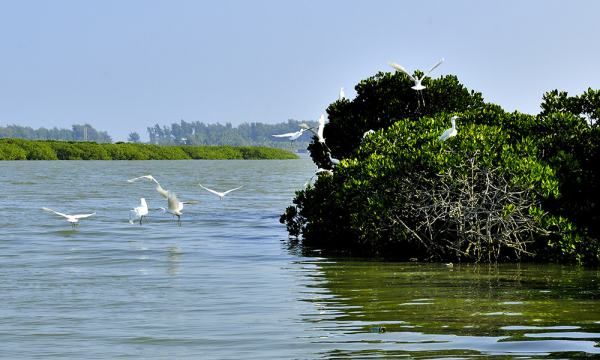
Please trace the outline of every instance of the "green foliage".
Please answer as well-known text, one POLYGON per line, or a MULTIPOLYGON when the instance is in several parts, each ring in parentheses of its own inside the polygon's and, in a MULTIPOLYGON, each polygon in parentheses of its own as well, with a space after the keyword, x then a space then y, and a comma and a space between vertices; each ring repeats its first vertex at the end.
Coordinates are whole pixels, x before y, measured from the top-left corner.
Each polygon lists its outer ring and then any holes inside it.
MULTIPOLYGON (((344 249, 363 256, 382 256, 404 259, 415 257, 454 261, 457 257, 465 260, 478 261, 483 259, 504 260, 528 256, 531 252, 530 245, 522 243, 519 252, 502 244, 501 231, 507 228, 498 220, 497 229, 490 229, 488 236, 494 241, 475 244, 474 236, 467 238, 461 233, 460 224, 473 222, 450 212, 440 213, 432 227, 423 231, 422 217, 415 218, 414 203, 424 206, 442 205, 441 200, 436 204, 429 204, 429 195, 439 193, 448 204, 443 205, 464 212, 470 205, 452 198, 467 191, 480 193, 487 191, 493 199, 472 197, 468 201, 476 201, 479 216, 489 221, 499 214, 506 217, 511 205, 506 194, 527 194, 519 198, 519 206, 525 207, 525 213, 512 220, 528 226, 524 231, 530 239, 544 238, 549 231, 540 220, 545 217, 533 218, 526 209, 537 209, 539 200, 558 196, 558 183, 553 170, 535 159, 538 151, 536 144, 524 142, 511 143, 509 135, 496 126, 461 123, 459 135, 442 143, 437 139, 450 122, 447 114, 434 117, 424 117, 418 121, 404 120, 396 122, 384 132, 378 132, 365 140, 355 156, 342 162, 335 170, 333 176, 322 175, 313 187, 299 193, 295 201, 296 207, 289 208, 282 220, 288 222, 292 235, 301 232, 307 245, 333 249, 344 249), (486 190, 474 178, 490 177, 493 172, 497 179, 486 183, 486 190), (476 189, 467 189, 461 178, 467 179, 469 186, 480 186, 476 189), (432 232, 439 234, 434 238, 424 240, 432 232), (503 184, 501 191, 490 190, 503 184), (288 221, 296 215, 299 221, 288 221), (331 222, 332 216, 340 218, 331 222)), ((438 211, 431 207, 430 213, 438 211)))
POLYGON ((103 144, 88 142, 40 141, 34 141, 18 139, 0 139, 0 160, 93 160, 173 160, 196 159, 297 159, 296 155, 286 150, 263 147, 202 146, 165 146, 129 143, 103 144))
POLYGON ((292 236, 302 236, 304 245, 337 252, 348 252, 354 255, 406 259, 411 258, 459 261, 510 261, 522 259, 600 264, 600 173, 600 132, 597 121, 600 110, 600 91, 589 90, 576 98, 556 91, 545 94, 542 113, 536 116, 516 112, 508 113, 497 105, 484 103, 480 94, 465 89, 454 76, 426 80, 422 98, 410 88, 411 83, 404 74, 381 73, 358 84, 355 100, 338 100, 328 107, 329 121, 324 131, 327 146, 318 143, 315 137, 309 149, 317 166, 334 170, 333 176, 322 173, 314 184, 297 192, 293 206, 288 207, 280 219, 292 236), (438 140, 439 135, 450 126, 450 115, 458 115, 458 135, 444 142, 438 140), (328 156, 328 151, 342 162, 334 167, 328 156), (377 131, 363 139, 364 132, 370 129, 377 131))
MULTIPOLYGON (((457 112, 480 107, 484 105, 481 94, 469 90, 458 82, 457 77, 449 75, 436 79, 426 78, 423 83, 428 89, 421 94, 410 88, 412 82, 404 73, 379 73, 373 77, 362 81, 355 87, 357 95, 352 101, 342 100, 332 103, 327 110, 329 121, 324 130, 324 136, 328 147, 334 157, 340 159, 350 156, 360 144, 364 133, 369 130, 385 129, 401 118, 413 120, 443 112, 457 112)), ((330 168, 331 164, 324 155, 325 151, 320 143, 314 141, 309 146, 312 158, 319 167, 330 168)))
POLYGON ((0 142, 0 160, 27 160, 27 153, 24 149, 17 145, 13 143, 7 142, 0 142))
POLYGON ((591 125, 597 125, 597 123, 600 118, 600 90, 594 90, 590 88, 580 96, 569 97, 567 92, 555 90, 546 93, 543 97, 543 101, 541 105, 542 111, 539 116, 545 116, 555 112, 563 112, 575 115, 585 120, 591 125))

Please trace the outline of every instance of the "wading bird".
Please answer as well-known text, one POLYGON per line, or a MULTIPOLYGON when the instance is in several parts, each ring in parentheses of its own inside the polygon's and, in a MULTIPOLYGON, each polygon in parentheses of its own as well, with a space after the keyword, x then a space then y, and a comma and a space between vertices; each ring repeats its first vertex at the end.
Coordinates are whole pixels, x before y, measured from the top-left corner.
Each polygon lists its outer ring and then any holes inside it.
POLYGON ((151 175, 146 175, 142 176, 127 180, 127 182, 133 183, 134 182, 141 179, 145 179, 153 181, 156 185, 156 191, 160 193, 164 198, 168 198, 168 191, 161 187, 160 183, 151 175))
POLYGON ((309 128, 307 124, 303 123, 299 125, 307 130, 309 130, 318 137, 318 142, 324 145, 325 145, 325 139, 323 135, 324 128, 325 124, 325 117, 322 113, 318 121, 318 127, 316 132, 312 129, 314 128, 309 128))
POLYGON ((63 217, 74 227, 78 226, 80 218, 81 219, 86 218, 94 215, 97 213, 84 214, 80 214, 72 215, 61 213, 46 207, 42 207, 42 210, 49 212, 51 212, 55 214, 63 217))
POLYGON ((339 96, 338 100, 342 100, 346 99, 345 93, 344 91, 344 87, 341 87, 339 92, 339 96))
POLYGON ((451 123, 452 125, 450 129, 445 130, 442 134, 438 139, 440 141, 445 141, 451 137, 456 136, 457 134, 456 124, 455 122, 458 117, 454 115, 451 119, 451 123))
POLYGON ((226 191, 224 192, 219 192, 205 187, 201 184, 198 184, 201 188, 218 196, 221 200, 229 193, 239 189, 243 187, 243 185, 226 191))
POLYGON ((130 211, 129 221, 132 225, 134 221, 139 220, 139 224, 142 225, 143 217, 147 215, 148 213, 148 207, 145 198, 140 198, 140 206, 136 207, 131 210, 130 211))
POLYGON ((196 204, 196 201, 180 201, 177 197, 175 193, 169 191, 167 198, 167 205, 168 205, 167 209, 163 208, 159 208, 164 212, 168 212, 176 216, 178 220, 178 225, 182 226, 181 225, 181 215, 183 215, 182 211, 185 204, 196 204))

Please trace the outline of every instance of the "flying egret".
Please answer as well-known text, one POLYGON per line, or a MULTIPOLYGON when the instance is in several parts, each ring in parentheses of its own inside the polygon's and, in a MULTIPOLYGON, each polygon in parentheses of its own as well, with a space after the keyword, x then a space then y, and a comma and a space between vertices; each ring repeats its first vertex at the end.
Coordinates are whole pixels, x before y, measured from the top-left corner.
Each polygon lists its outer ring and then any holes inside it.
POLYGON ((420 78, 412 75, 405 68, 399 64, 392 62, 390 64, 393 68, 404 73, 414 82, 414 86, 410 87, 416 91, 420 91, 426 88, 422 83, 425 77, 426 77, 435 69, 440 65, 443 63, 444 59, 442 58, 439 62, 434 65, 429 71, 423 74, 420 78))
POLYGON ((168 192, 166 189, 162 188, 159 182, 151 175, 145 175, 143 176, 142 176, 127 180, 127 182, 133 183, 134 182, 141 179, 147 179, 153 181, 156 185, 156 191, 160 193, 164 198, 168 198, 168 192))
POLYGON ((80 219, 86 218, 96 214, 94 211, 94 213, 86 214, 80 214, 72 215, 61 213, 46 207, 42 207, 42 210, 56 214, 63 217, 74 227, 78 225, 80 219))
POLYGON ((325 124, 325 116, 322 114, 319 119, 318 121, 319 125, 316 134, 320 143, 325 144, 325 139, 323 135, 324 128, 325 124))
POLYGON ((148 215, 148 206, 146 202, 145 198, 140 198, 140 206, 133 208, 130 212, 130 214, 129 221, 132 225, 134 220, 138 220, 139 218, 139 224, 142 225, 142 221, 144 216, 148 215))
POLYGON ((420 77, 414 76, 407 71, 404 67, 399 64, 392 62, 390 64, 393 68, 397 70, 402 72, 408 76, 410 80, 414 82, 414 86, 410 87, 416 91, 420 97, 420 101, 419 99, 418 104, 419 108, 422 101, 424 107, 425 105, 424 96, 423 98, 422 90, 426 88, 422 83, 425 77, 426 77, 445 60, 443 58, 429 70, 420 77))
POLYGON ((440 141, 445 141, 451 137, 456 136, 457 134, 456 124, 455 122, 457 118, 458 120, 458 116, 452 116, 451 121, 452 127, 444 131, 440 137, 437 139, 440 141))
POLYGON ((337 99, 342 100, 346 99, 345 93, 344 91, 344 87, 341 87, 339 93, 339 98, 337 99))
POLYGON ((290 140, 290 144, 291 143, 299 138, 305 131, 310 130, 310 129, 303 128, 298 131, 289 133, 280 134, 272 135, 273 137, 282 138, 286 137, 290 140))
POLYGON ((212 193, 218 196, 221 200, 229 193, 239 189, 243 187, 243 185, 226 191, 224 192, 219 192, 205 187, 201 184, 197 184, 201 187, 207 191, 212 193))
POLYGON ((163 208, 159 208, 164 212, 168 212, 178 217, 178 224, 181 225, 181 215, 183 215, 182 211, 185 204, 194 204, 198 201, 180 201, 174 192, 169 191, 167 198, 167 205, 168 205, 167 209, 163 208))

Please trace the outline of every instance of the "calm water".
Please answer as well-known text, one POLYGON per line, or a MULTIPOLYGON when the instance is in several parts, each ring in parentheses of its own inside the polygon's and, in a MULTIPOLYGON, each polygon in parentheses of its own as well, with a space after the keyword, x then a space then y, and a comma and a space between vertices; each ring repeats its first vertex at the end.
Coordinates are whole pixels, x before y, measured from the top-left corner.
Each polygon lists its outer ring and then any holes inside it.
POLYGON ((438 264, 364 262, 303 256, 288 242, 284 227, 278 223, 278 216, 291 200, 295 189, 302 187, 316 167, 308 159, 285 161, 0 162, 0 352, 0 358, 153 359, 222 359, 493 358, 557 358, 600 357, 600 272, 572 267, 524 265, 446 267, 438 264), (155 208, 166 204, 149 182, 127 183, 126 179, 150 173, 166 188, 177 192, 181 200, 200 200, 198 205, 185 206, 181 227, 169 216, 154 211, 143 226, 128 224, 128 211, 143 197, 155 208), (74 230, 63 219, 40 210, 43 205, 66 213, 98 212, 74 230), (196 186, 198 182, 221 191, 243 184, 244 188, 221 200, 196 186))

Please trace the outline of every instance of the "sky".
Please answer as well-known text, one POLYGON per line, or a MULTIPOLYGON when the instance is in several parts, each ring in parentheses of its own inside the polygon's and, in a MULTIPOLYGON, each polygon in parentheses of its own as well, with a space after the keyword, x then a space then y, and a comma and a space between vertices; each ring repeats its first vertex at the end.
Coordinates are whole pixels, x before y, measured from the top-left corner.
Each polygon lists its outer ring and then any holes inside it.
POLYGON ((115 141, 124 140, 134 131, 147 140, 147 127, 155 124, 168 125, 179 120, 239 124, 245 122, 280 123, 289 119, 316 120, 337 97, 341 86, 352 99, 356 83, 381 71, 392 71, 388 64, 392 60, 411 70, 429 68, 443 57, 446 61, 432 73, 432 77, 454 73, 467 88, 482 92, 486 101, 497 103, 507 110, 536 114, 544 92, 557 89, 577 95, 589 88, 600 89, 600 1, 510 0, 494 1, 468 0, 410 1, 294 0, 222 0, 218 1, 184 0, 0 0, 0 127, 12 124, 35 127, 65 127, 86 123, 110 134, 115 141))

